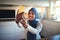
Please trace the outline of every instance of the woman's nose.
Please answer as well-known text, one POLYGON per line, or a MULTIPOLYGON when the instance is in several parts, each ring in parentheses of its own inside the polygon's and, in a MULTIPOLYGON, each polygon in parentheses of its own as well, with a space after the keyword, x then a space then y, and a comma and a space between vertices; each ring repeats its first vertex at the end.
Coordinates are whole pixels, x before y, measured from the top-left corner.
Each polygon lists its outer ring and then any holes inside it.
POLYGON ((32 16, 32 14, 29 15, 32 16))

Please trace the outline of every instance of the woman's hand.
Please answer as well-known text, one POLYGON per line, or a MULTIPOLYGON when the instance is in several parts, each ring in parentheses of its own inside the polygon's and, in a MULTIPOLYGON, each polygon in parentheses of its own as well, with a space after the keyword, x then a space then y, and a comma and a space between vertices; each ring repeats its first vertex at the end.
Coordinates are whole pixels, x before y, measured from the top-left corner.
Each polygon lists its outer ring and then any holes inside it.
POLYGON ((23 19, 20 20, 21 24, 25 27, 23 28, 27 28, 28 27, 26 21, 23 19))

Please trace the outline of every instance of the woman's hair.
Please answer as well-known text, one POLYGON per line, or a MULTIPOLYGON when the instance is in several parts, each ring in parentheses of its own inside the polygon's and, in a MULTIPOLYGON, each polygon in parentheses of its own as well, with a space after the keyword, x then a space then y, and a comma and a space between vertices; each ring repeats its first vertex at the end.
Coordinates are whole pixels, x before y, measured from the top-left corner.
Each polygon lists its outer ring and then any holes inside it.
POLYGON ((17 25, 22 18, 24 12, 18 13, 18 12, 17 10, 16 21, 17 25))

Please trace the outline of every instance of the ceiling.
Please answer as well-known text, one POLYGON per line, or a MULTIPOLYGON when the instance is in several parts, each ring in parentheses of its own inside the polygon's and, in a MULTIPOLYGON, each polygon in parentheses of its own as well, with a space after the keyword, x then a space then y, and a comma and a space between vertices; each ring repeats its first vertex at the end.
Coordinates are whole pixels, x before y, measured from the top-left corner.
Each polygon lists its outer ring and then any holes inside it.
POLYGON ((0 0, 1 1, 50 1, 48 0, 0 0))
POLYGON ((49 1, 54 1, 52 0, 0 0, 0 5, 33 5, 44 6, 48 6, 49 5, 49 1))

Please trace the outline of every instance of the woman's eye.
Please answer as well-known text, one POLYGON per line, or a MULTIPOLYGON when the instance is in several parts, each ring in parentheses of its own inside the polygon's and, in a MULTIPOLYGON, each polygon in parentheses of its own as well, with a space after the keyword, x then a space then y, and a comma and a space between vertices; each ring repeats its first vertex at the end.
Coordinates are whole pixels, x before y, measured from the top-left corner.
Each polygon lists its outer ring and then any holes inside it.
POLYGON ((31 14, 34 15, 34 13, 31 14))

